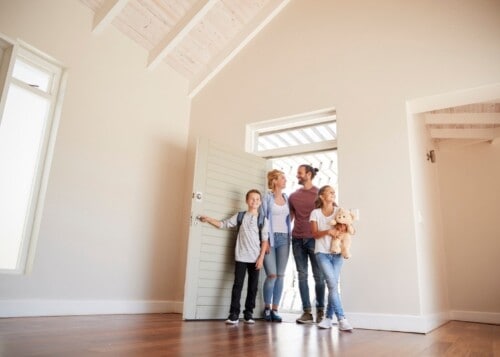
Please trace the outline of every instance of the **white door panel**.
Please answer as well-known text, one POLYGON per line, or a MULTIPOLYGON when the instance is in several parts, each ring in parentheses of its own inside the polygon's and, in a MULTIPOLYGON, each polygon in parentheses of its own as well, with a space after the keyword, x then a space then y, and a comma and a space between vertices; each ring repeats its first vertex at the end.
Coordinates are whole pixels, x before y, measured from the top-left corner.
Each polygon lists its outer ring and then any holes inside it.
MULTIPOLYGON (((229 310, 231 292, 234 276, 234 258, 235 232, 231 230, 219 230, 206 223, 202 223, 194 218, 203 214, 220 220, 229 217, 239 211, 246 210, 245 195, 248 190, 254 188, 264 192, 266 177, 266 160, 246 153, 237 151, 212 142, 206 139, 200 139, 197 146, 191 210, 192 219, 189 235, 183 319, 223 319, 227 317, 229 310)), ((262 295, 263 274, 261 273, 255 311, 256 315, 263 310, 262 295)), ((241 305, 243 311, 246 292, 246 284, 242 292, 241 305)))

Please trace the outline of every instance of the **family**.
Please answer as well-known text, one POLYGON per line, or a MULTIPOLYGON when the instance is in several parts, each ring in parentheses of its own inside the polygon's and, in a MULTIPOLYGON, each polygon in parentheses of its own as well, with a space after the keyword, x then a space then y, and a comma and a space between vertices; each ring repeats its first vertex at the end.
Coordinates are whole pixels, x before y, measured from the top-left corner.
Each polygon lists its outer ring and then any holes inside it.
POLYGON ((264 321, 281 322, 283 318, 277 313, 283 291, 285 271, 289 255, 290 241, 298 275, 298 280, 303 312, 296 322, 300 324, 311 324, 315 322, 319 328, 328 329, 332 327, 334 314, 340 331, 352 331, 352 327, 345 317, 339 291, 339 280, 344 258, 340 252, 332 252, 332 245, 343 232, 338 226, 331 226, 338 208, 335 199, 335 191, 331 186, 315 187, 312 181, 319 170, 309 165, 299 165, 297 172, 298 183, 302 186, 288 197, 283 191, 287 185, 284 173, 276 169, 268 172, 267 177, 269 192, 262 197, 260 191, 253 189, 248 191, 246 195, 247 210, 244 215, 236 214, 227 219, 219 220, 206 216, 199 216, 200 220, 219 228, 238 228, 235 251, 235 269, 229 314, 225 323, 234 325, 239 323, 241 293, 246 275, 248 275, 247 293, 243 315, 245 323, 254 324, 253 313, 258 288, 259 270, 264 266, 266 277, 263 287, 264 311, 264 321), (312 309, 308 283, 308 265, 310 261, 315 284, 316 306, 316 320, 312 314, 312 309), (325 284, 328 288, 328 298, 325 312, 325 284))

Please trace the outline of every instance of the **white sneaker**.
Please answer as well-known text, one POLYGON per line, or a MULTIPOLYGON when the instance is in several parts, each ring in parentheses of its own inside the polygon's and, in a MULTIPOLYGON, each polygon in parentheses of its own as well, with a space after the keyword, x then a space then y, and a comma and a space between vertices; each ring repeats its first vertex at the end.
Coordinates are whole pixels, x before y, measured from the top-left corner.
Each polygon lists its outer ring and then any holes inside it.
POLYGON ((234 325, 238 324, 239 320, 237 316, 235 315, 230 315, 226 321, 224 322, 229 325, 234 325))
POLYGON ((339 330, 344 331, 352 331, 353 329, 353 328, 345 318, 338 321, 338 326, 339 330))
POLYGON ((323 318, 322 320, 317 326, 322 329, 330 329, 332 326, 332 319, 330 318, 323 318))

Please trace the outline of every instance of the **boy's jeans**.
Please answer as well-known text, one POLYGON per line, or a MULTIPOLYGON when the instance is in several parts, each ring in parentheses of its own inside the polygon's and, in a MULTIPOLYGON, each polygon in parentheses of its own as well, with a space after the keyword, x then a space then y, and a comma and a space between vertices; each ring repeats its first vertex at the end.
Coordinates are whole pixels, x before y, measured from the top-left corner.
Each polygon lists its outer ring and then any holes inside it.
POLYGON ((247 293, 244 312, 245 318, 252 317, 253 309, 255 308, 255 304, 260 270, 255 270, 255 263, 246 263, 235 261, 235 275, 231 298, 230 315, 234 315, 239 316, 240 312, 240 299, 246 273, 248 273, 248 278, 247 293))

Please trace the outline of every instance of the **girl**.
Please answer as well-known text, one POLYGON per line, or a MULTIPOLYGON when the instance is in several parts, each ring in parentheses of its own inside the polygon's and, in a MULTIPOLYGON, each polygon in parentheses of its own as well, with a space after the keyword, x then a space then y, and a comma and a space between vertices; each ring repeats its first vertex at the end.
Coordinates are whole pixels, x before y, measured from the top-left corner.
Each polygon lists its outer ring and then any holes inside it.
POLYGON ((338 239, 339 232, 332 228, 331 223, 337 206, 335 202, 335 190, 330 186, 323 186, 318 192, 318 196, 316 200, 316 208, 312 211, 310 216, 311 228, 313 236, 316 240, 315 248, 315 252, 320 268, 323 272, 328 289, 328 302, 326 314, 326 318, 318 324, 319 328, 327 329, 332 327, 332 318, 334 312, 338 321, 339 330, 351 332, 352 328, 345 317, 339 293, 339 281, 341 269, 344 260, 341 254, 330 253, 332 239, 338 239))

